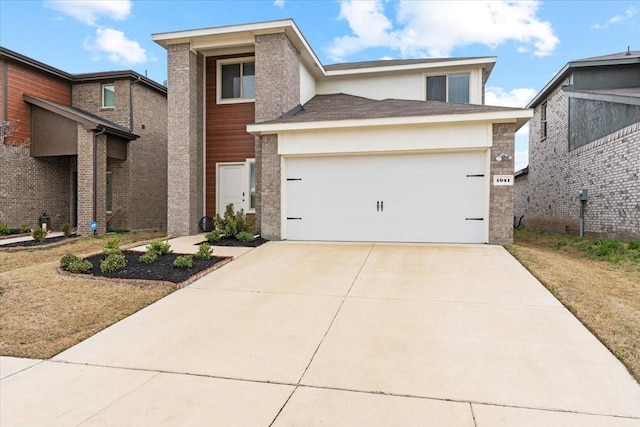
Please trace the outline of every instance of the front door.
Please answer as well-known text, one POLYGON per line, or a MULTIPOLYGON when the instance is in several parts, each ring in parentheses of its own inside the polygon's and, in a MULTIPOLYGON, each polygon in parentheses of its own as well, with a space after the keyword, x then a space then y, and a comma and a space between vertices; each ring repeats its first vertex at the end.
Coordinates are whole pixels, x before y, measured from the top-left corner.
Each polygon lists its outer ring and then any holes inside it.
POLYGON ((233 203, 235 211, 246 208, 245 163, 230 163, 228 164, 218 164, 217 195, 217 213, 223 214, 227 205, 233 203))

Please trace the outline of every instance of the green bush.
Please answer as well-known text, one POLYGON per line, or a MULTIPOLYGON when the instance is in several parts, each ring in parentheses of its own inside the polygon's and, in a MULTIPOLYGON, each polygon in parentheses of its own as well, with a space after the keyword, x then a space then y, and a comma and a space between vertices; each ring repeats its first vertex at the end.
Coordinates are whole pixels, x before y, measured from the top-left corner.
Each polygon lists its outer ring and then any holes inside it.
POLYGON ((101 261, 100 265, 100 269, 102 273, 110 273, 122 268, 126 267, 126 259, 124 254, 110 253, 106 258, 101 261))
POLYGON ((628 249, 633 250, 640 250, 640 241, 632 241, 628 242, 628 249))
POLYGON ((41 243, 45 240, 48 233, 49 232, 44 230, 39 226, 37 226, 37 227, 33 229, 31 234, 33 238, 36 242, 41 243))
POLYGON ((0 235, 7 235, 11 234, 11 229, 5 224, 0 224, 0 235))
POLYGON ((255 239, 254 234, 250 232, 246 231, 243 231, 238 233, 235 237, 238 240, 242 242, 253 242, 255 239))
POLYGON ((114 238, 109 239, 103 248, 103 254, 107 257, 110 255, 119 255, 123 254, 119 246, 120 242, 118 238, 114 236, 114 238))
POLYGON ((68 268, 68 271, 74 273, 81 273, 83 274, 88 272, 93 269, 93 265, 90 261, 83 259, 79 258, 71 263, 68 268))
POLYGON ((30 226, 26 224, 22 224, 19 229, 20 231, 20 233, 31 233, 31 228, 30 226))
POLYGON ((199 245, 199 249, 197 253, 193 256, 198 259, 202 259, 207 260, 211 259, 212 255, 212 251, 211 246, 207 243, 203 243, 199 245))
POLYGON ((72 232, 72 228, 70 224, 68 223, 63 223, 61 227, 61 229, 65 237, 69 237, 70 236, 72 232))
POLYGON ((176 268, 188 269, 193 267, 193 261, 192 256, 186 255, 185 255, 177 257, 174 261, 173 266, 176 268))
POLYGON ((147 246, 147 251, 152 251, 158 254, 159 255, 164 255, 172 253, 172 250, 170 249, 170 245, 167 240, 166 242, 164 242, 156 241, 147 246))
POLYGON ((155 262, 158 259, 159 255, 158 253, 151 250, 149 250, 139 257, 139 260, 144 263, 150 264, 155 262))
POLYGON ((222 239, 220 232, 216 231, 211 231, 205 235, 205 237, 209 243, 213 243, 218 242, 222 239))
POLYGON ((243 208, 236 212, 234 212, 233 204, 228 204, 225 209, 224 216, 216 215, 214 222, 216 230, 228 237, 234 237, 239 233, 245 231, 250 231, 250 227, 248 223, 243 208))
POLYGON ((91 270, 93 266, 91 262, 71 254, 67 254, 62 257, 60 263, 62 268, 67 271, 74 273, 86 273, 91 270))
POLYGON ((61 258, 60 263, 60 265, 63 269, 68 270, 69 265, 74 261, 80 258, 72 254, 66 254, 61 258))

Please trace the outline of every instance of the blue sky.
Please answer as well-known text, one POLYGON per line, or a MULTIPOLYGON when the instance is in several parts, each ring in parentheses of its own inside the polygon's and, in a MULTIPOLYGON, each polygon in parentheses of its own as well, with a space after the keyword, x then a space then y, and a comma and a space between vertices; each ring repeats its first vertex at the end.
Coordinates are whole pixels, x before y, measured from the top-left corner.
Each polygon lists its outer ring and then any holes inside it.
MULTIPOLYGON (((487 86, 487 104, 523 107, 568 61, 623 51, 629 46, 634 50, 640 50, 640 1, 532 1, 522 2, 470 1, 348 0, 180 1, 158 0, 45 0, 0 0, 0 45, 70 73, 132 69, 161 83, 166 80, 166 52, 151 40, 151 34, 165 32, 288 18, 293 18, 323 64, 390 58, 461 56, 497 56, 498 60, 487 86)), ((516 169, 527 165, 527 128, 518 133, 516 143, 516 169)))

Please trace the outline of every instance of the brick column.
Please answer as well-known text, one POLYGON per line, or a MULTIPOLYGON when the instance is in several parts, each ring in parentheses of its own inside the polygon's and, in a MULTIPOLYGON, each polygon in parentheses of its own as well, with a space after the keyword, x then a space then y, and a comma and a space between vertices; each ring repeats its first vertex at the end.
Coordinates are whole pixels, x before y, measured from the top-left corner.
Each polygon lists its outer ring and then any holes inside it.
POLYGON ((493 179, 494 175, 514 175, 514 149, 515 127, 514 123, 508 123, 504 124, 493 124, 493 142, 491 150, 491 168, 489 228, 489 244, 504 245, 513 243, 513 221, 515 205, 514 190, 514 186, 493 186, 493 179), (511 160, 506 158, 499 162, 495 158, 504 152, 512 156, 511 160))
POLYGON ((168 195, 167 228, 168 234, 174 236, 194 234, 198 232, 198 221, 203 213, 203 124, 202 91, 202 56, 191 51, 188 43, 168 46, 168 195))
POLYGON ((77 233, 84 235, 91 235, 90 222, 96 220, 98 224, 97 234, 102 234, 106 233, 106 215, 105 206, 106 184, 106 134, 97 136, 96 151, 94 151, 94 131, 86 131, 82 125, 78 124, 78 157, 77 161, 78 185, 77 191, 78 203, 78 222, 77 233), (94 156, 96 156, 96 200, 95 215, 94 212, 94 156))
MULTIPOLYGON (((275 119, 300 104, 300 62, 299 53, 284 33, 261 35, 256 36, 255 54, 256 62, 255 107, 255 123, 275 119)), ((265 238, 277 240, 281 238, 281 180, 280 157, 277 152, 277 135, 267 135, 256 139, 256 191, 257 195, 256 218, 257 227, 265 238)))

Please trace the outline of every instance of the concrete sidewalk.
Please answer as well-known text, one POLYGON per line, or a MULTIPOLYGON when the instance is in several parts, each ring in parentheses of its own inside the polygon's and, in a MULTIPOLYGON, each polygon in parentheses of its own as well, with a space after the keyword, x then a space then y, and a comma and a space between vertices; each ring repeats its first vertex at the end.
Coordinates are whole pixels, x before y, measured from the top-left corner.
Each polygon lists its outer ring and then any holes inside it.
POLYGON ((613 355, 501 247, 474 245, 327 244, 272 242, 251 251, 226 266, 45 362, 6 358, 0 359, 0 425, 249 425, 254 426, 327 425, 558 426, 640 426, 640 386, 613 355))

